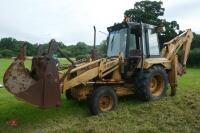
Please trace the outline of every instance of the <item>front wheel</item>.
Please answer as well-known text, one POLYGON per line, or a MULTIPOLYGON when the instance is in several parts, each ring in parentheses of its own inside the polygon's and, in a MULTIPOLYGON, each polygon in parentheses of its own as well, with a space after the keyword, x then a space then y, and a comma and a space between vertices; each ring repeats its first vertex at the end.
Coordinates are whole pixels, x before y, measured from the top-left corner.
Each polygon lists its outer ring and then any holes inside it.
POLYGON ((136 83, 136 91, 139 98, 146 101, 153 100, 157 100, 166 95, 168 80, 168 76, 166 72, 163 68, 164 67, 158 66, 154 66, 151 68, 146 70, 145 69, 143 73, 138 72, 138 76, 137 74, 135 85, 136 83))
POLYGON ((93 115, 96 115, 103 112, 108 112, 113 110, 117 107, 118 99, 116 94, 114 90, 110 87, 106 86, 101 86, 103 87, 99 87, 93 91, 90 97, 89 102, 89 106, 90 110, 93 115))

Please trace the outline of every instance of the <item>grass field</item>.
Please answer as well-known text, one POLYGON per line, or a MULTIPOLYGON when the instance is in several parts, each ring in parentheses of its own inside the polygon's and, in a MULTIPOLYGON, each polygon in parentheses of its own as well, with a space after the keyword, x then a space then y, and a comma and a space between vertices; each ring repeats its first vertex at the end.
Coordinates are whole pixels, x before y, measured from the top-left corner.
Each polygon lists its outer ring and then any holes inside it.
MULTIPOLYGON (((187 73, 179 81, 179 85, 176 97, 172 97, 168 96, 158 101, 150 102, 142 102, 133 97, 119 98, 119 105, 116 111, 111 112, 98 115, 99 116, 91 116, 88 109, 87 104, 83 102, 79 102, 71 100, 66 100, 64 96, 62 98, 62 105, 60 108, 42 109, 33 106, 27 103, 18 100, 4 89, 0 89, 0 132, 9 132, 7 133, 16 132, 63 132, 68 133, 72 132, 89 133, 132 133, 136 132, 141 133, 159 133, 163 132, 168 133, 178 133, 176 132, 185 133, 199 133, 200 129, 200 69, 196 68, 190 68, 187 73), (16 119, 18 123, 17 127, 8 126, 7 122, 12 119, 16 119)), ((4 59, 0 59, 0 81, 2 84, 2 77, 4 72, 12 60, 4 59)), ((25 65, 30 66, 30 61, 27 61, 25 65)))

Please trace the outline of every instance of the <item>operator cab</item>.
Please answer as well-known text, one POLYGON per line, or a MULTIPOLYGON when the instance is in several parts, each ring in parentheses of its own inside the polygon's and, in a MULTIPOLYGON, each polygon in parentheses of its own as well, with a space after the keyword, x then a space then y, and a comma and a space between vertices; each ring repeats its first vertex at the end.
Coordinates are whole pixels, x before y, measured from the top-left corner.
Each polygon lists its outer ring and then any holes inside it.
POLYGON ((109 37, 108 35, 108 40, 107 45, 108 43, 107 52, 107 57, 115 57, 119 55, 119 53, 122 53, 125 59, 125 63, 122 68, 121 73, 126 75, 127 76, 131 76, 134 72, 142 58, 146 58, 159 57, 160 55, 158 39, 158 35, 155 31, 156 27, 152 25, 142 23, 128 22, 129 23, 124 22, 123 23, 117 24, 111 27, 108 27, 109 37))

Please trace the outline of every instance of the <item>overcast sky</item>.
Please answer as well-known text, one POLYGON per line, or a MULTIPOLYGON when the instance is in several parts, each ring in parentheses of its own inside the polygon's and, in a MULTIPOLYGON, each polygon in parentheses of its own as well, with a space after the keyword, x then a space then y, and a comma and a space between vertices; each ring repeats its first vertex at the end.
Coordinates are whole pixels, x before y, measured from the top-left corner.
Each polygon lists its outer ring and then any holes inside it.
MULTIPOLYGON (((89 44, 93 44, 93 25, 96 25, 97 31, 100 31, 107 32, 107 27, 112 25, 116 22, 121 22, 123 19, 123 15, 124 11, 128 9, 133 8, 134 4, 137 0, 0 0, 0 38, 5 37, 13 37, 19 40, 29 41, 33 43, 42 43, 49 42, 50 38, 54 38, 58 41, 63 41, 66 45, 75 44, 79 41, 85 42, 89 44)), ((180 24, 180 28, 183 29, 192 28, 193 31, 200 33, 200 0, 163 0, 163 7, 166 9, 164 18, 168 20, 176 20, 180 24)), ((97 37, 97 43, 106 38, 106 35, 98 32, 97 37)))

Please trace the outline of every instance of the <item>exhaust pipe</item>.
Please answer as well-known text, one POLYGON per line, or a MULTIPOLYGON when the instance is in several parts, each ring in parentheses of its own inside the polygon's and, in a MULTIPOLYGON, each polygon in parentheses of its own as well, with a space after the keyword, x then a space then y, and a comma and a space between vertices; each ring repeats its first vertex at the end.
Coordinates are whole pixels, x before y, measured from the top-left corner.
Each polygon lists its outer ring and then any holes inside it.
POLYGON ((96 27, 94 25, 93 29, 94 27, 94 41, 92 53, 92 57, 91 57, 93 61, 97 59, 96 48, 96 27))

